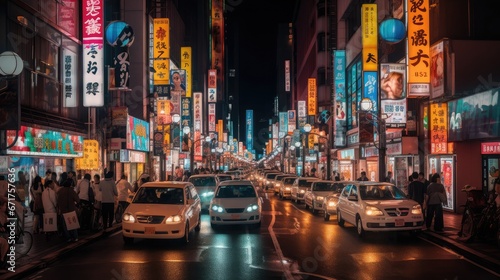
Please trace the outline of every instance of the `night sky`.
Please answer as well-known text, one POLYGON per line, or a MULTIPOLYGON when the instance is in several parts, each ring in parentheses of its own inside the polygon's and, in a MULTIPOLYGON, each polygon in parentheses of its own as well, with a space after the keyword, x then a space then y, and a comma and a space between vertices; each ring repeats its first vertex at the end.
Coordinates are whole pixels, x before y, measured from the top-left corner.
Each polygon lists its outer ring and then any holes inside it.
MULTIPOLYGON (((278 24, 292 22, 295 0, 269 0, 265 1, 247 0, 234 0, 226 2, 231 17, 239 21, 239 69, 237 69, 239 77, 240 119, 240 141, 246 141, 245 134, 245 112, 250 109, 254 110, 254 149, 260 154, 265 144, 269 118, 273 115, 273 102, 276 95, 276 85, 277 81, 276 70, 276 49, 278 24)), ((226 24, 231 24, 230 19, 226 24)))

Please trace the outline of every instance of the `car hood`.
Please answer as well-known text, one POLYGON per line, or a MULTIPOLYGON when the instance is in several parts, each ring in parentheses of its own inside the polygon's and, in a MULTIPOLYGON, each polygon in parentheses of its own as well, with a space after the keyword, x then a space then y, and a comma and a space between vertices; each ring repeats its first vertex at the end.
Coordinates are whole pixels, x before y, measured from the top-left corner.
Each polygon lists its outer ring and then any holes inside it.
POLYGON ((212 200, 212 204, 216 204, 220 206, 222 206, 226 208, 245 208, 251 204, 258 204, 258 198, 252 197, 254 198, 215 198, 212 200))
POLYGON ((412 200, 404 199, 402 200, 369 200, 363 201, 368 205, 374 206, 389 207, 406 207, 410 208, 418 203, 412 200))
POLYGON ((333 192, 329 191, 312 191, 313 194, 317 196, 321 196, 325 197, 330 195, 333 192))
POLYGON ((164 204, 130 204, 128 208, 124 211, 136 215, 150 215, 165 216, 180 215, 184 209, 184 205, 164 204))

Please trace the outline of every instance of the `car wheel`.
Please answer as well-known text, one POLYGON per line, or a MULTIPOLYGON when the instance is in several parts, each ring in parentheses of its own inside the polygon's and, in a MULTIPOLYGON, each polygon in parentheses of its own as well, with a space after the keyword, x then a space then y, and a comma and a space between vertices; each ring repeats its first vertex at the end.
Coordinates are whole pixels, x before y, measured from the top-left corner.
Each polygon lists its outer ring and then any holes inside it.
POLYGON ((362 221, 360 217, 358 216, 356 220, 356 224, 357 232, 359 237, 364 237, 365 234, 365 230, 363 228, 362 221))
POLYGON ((185 228, 185 233, 183 238, 182 239, 183 243, 185 244, 189 243, 189 225, 187 222, 185 228))
POLYGON ((130 237, 127 237, 123 236, 123 240, 125 245, 132 245, 134 242, 134 238, 130 237))
POLYGON ((312 202, 312 206, 311 209, 312 207, 312 212, 313 214, 317 214, 319 212, 317 211, 319 210, 315 209, 314 202, 312 202))
POLYGON ((341 212, 338 209, 337 211, 337 222, 339 226, 344 227, 345 222, 342 218, 341 212))
POLYGON ((324 218, 325 221, 329 221, 330 219, 330 215, 326 212, 328 211, 325 211, 324 218))
POLYGON ((197 224, 195 228, 195 231, 199 232, 201 229, 201 214, 199 214, 199 219, 197 224))

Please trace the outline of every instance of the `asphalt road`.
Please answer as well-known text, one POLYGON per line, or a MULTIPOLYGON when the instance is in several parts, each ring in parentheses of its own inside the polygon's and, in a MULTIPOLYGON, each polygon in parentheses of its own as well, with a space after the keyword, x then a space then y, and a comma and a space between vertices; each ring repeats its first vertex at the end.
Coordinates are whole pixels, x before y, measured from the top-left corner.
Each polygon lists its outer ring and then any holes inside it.
POLYGON ((202 215, 202 230, 198 233, 192 232, 190 243, 186 245, 174 240, 137 240, 133 246, 124 246, 120 232, 79 249, 66 258, 53 264, 30 277, 31 279, 200 279, 383 279, 500 279, 500 274, 483 268, 455 253, 423 239, 412 237, 406 233, 368 234, 365 239, 358 238, 354 227, 346 224, 345 228, 338 227, 334 216, 326 223, 321 214, 315 216, 301 204, 297 205, 288 200, 282 201, 270 194, 263 194, 264 202, 263 220, 261 229, 251 229, 243 226, 224 228, 214 231, 210 226, 208 214, 202 215))

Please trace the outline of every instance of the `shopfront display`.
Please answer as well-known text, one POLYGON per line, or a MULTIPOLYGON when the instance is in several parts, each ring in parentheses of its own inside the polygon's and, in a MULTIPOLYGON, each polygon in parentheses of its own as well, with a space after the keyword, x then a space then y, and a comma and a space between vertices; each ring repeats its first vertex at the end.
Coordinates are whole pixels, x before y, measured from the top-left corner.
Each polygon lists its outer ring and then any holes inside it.
POLYGON ((448 201, 447 204, 443 205, 444 209, 455 211, 456 210, 455 201, 456 197, 455 188, 455 174, 456 166, 455 155, 428 155, 428 169, 431 175, 436 173, 441 175, 441 182, 444 186, 446 191, 448 201))
POLYGON ((483 174, 482 175, 483 180, 482 185, 483 192, 485 193, 493 191, 494 187, 494 182, 499 175, 500 177, 500 142, 485 142, 481 143, 482 165, 483 174))

